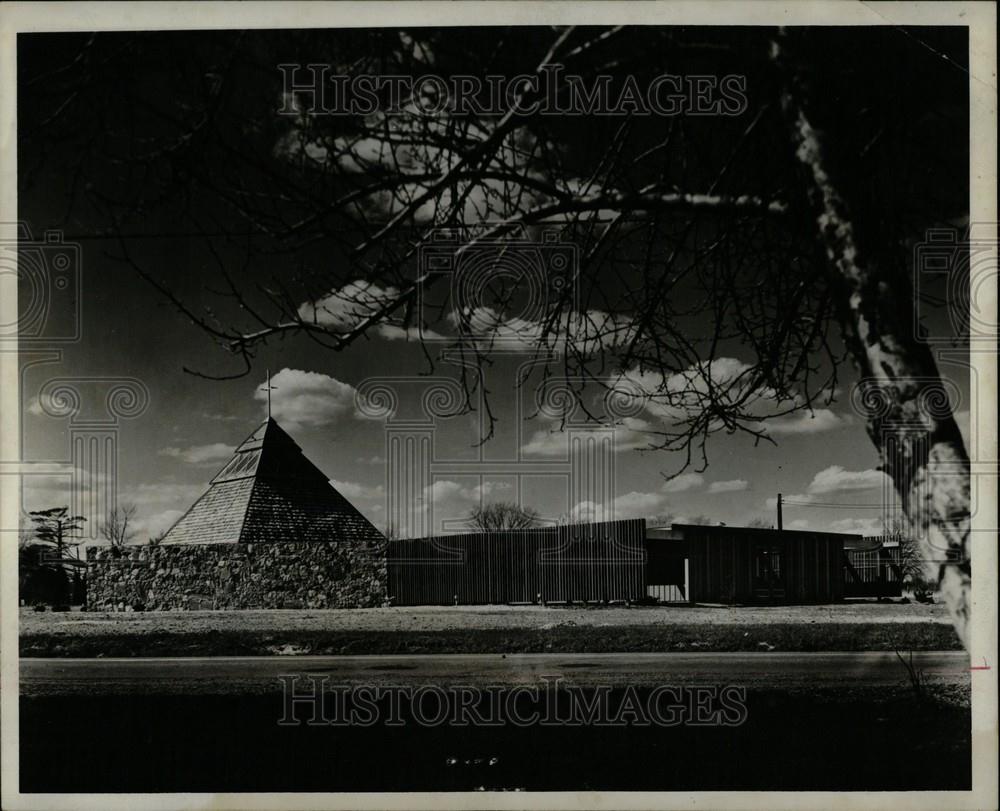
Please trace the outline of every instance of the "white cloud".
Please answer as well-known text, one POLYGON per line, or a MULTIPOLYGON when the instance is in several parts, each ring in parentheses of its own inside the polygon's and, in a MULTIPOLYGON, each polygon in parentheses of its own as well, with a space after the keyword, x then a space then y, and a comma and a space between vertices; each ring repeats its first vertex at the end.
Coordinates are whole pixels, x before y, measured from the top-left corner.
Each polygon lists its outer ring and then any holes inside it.
MULTIPOLYGON (((815 474, 805 492, 784 495, 783 500, 793 506, 799 501, 799 506, 820 502, 833 503, 843 503, 845 512, 852 509, 853 500, 861 497, 864 504, 879 503, 884 488, 891 488, 891 481, 883 472, 873 469, 850 471, 839 465, 831 465, 815 474)), ((765 500, 765 507, 770 511, 776 508, 776 497, 771 497, 765 500)), ((839 522, 834 521, 827 526, 832 527, 839 522)), ((872 517, 871 521, 879 521, 872 517)))
POLYGON ((399 297, 400 290, 391 286, 384 287, 362 279, 358 279, 337 290, 332 291, 314 302, 307 302, 301 305, 298 311, 299 317, 306 321, 328 327, 341 332, 349 331, 366 318, 370 317, 399 297))
MULTIPOLYGON (((358 326, 362 321, 373 316, 399 298, 400 290, 393 286, 383 286, 359 278, 338 289, 331 291, 317 300, 301 304, 298 309, 298 316, 306 322, 318 324, 338 333, 346 333, 358 326)), ((388 316, 374 324, 366 334, 380 337, 386 340, 444 340, 443 336, 425 326, 404 325, 388 316)))
POLYGON ((697 517, 673 513, 670 497, 661 492, 645 492, 633 491, 616 498, 609 504, 587 500, 578 503, 568 512, 568 520, 580 522, 595 522, 636 518, 650 519, 655 517, 663 519, 667 516, 667 523, 684 523, 699 522, 697 517))
POLYGON ((867 535, 877 535, 883 533, 882 523, 881 518, 862 518, 853 517, 834 520, 828 524, 828 531, 844 533, 867 535))
POLYGON ((482 499, 497 493, 512 490, 509 482, 486 481, 481 484, 473 485, 464 485, 455 481, 442 479, 434 482, 426 487, 424 491, 425 500, 438 504, 446 501, 459 502, 472 502, 477 503, 482 499))
POLYGON ((70 416, 77 412, 77 408, 67 407, 74 405, 67 401, 63 401, 47 392, 42 392, 40 395, 32 396, 27 400, 26 407, 26 411, 32 415, 37 416, 50 417, 55 414, 70 416))
MULTIPOLYGON (((322 373, 285 368, 270 379, 275 388, 272 392, 272 414, 277 421, 290 428, 303 427, 319 427, 331 425, 346 417, 364 417, 355 410, 355 387, 322 373)), ((263 388, 258 388, 254 395, 256 400, 265 401, 267 396, 263 388)))
MULTIPOLYGON (((569 452, 569 432, 560 429, 559 421, 550 421, 549 428, 536 431, 527 443, 522 446, 522 453, 528 455, 558 457, 565 458, 569 452)), ((653 439, 651 432, 654 428, 645 420, 634 417, 621 418, 614 426, 612 434, 614 451, 619 452, 629 450, 649 448, 653 439)))
POLYGON ((642 518, 663 513, 668 509, 668 497, 662 493, 654 493, 633 491, 618 497, 614 501, 614 516, 619 519, 630 518, 642 518))
POLYGON ((424 498, 435 503, 449 499, 456 499, 471 500, 471 488, 467 488, 456 482, 449 480, 438 480, 429 485, 424 488, 424 498))
POLYGON ((465 484, 451 480, 440 479, 426 486, 414 510, 424 516, 429 516, 433 508, 434 523, 442 521, 457 521, 465 524, 472 510, 480 505, 485 505, 492 501, 501 501, 512 502, 516 501, 511 483, 504 481, 486 481, 481 484, 465 484))
POLYGON ((610 387, 625 393, 635 393, 644 398, 647 412, 669 423, 677 423, 702 413, 709 398, 713 397, 722 402, 731 402, 739 398, 747 383, 743 377, 750 369, 749 365, 734 358, 718 358, 691 367, 684 371, 666 375, 652 371, 642 371, 636 368, 608 381, 610 387))
POLYGON ((432 223, 445 212, 455 211, 461 222, 481 222, 506 219, 546 198, 532 187, 519 185, 509 176, 534 173, 541 145, 528 127, 518 127, 505 134, 490 152, 484 169, 504 173, 508 178, 480 178, 458 181, 442 189, 431 188, 438 177, 467 158, 468 151, 475 142, 484 142, 495 134, 493 126, 463 122, 461 139, 454 138, 455 124, 448 112, 430 113, 414 98, 392 114, 376 113, 364 119, 365 132, 339 136, 316 136, 305 114, 293 120, 289 129, 280 136, 275 146, 276 155, 307 168, 350 175, 366 175, 387 171, 408 179, 390 188, 378 190, 359 198, 355 204, 371 217, 389 217, 401 213, 426 192, 431 191, 433 196, 411 211, 412 222, 432 223))
POLYGON ((356 499, 361 500, 366 500, 381 499, 384 495, 384 488, 382 484, 374 485, 367 485, 354 482, 335 480, 330 480, 330 484, 347 499, 352 501, 356 499))
POLYGON ((445 336, 425 326, 418 327, 413 325, 403 326, 399 324, 383 322, 375 326, 372 333, 387 340, 420 341, 440 341, 447 340, 445 336))
POLYGON ((56 506, 69 506, 72 500, 73 486, 73 479, 71 471, 63 475, 21 475, 22 501, 28 511, 46 509, 56 506))
MULTIPOLYGON (((539 312, 536 320, 519 317, 505 318, 489 305, 450 311, 444 320, 457 334, 450 339, 473 339, 483 347, 516 348, 526 352, 549 351, 564 355, 570 347, 577 353, 589 356, 628 342, 634 333, 633 317, 629 314, 613 314, 598 310, 562 312, 555 319, 539 312)), ((398 299, 401 293, 398 288, 358 279, 330 292, 316 300, 303 303, 298 308, 298 316, 306 322, 318 324, 338 333, 348 332, 398 299)), ((403 324, 398 315, 382 318, 367 334, 390 340, 449 340, 447 336, 424 325, 403 324)))
POLYGON ((234 447, 224 443, 213 443, 211 444, 190 446, 186 448, 166 447, 159 451, 159 455, 180 459, 186 463, 200 465, 213 463, 226 460, 234 454, 234 447))
POLYGON ((831 410, 826 408, 813 411, 800 411, 780 417, 769 420, 761 425, 769 434, 780 435, 809 434, 837 429, 849 424, 850 419, 838 415, 831 410))
POLYGON ((748 486, 748 481, 740 479, 721 481, 712 482, 709 486, 708 491, 711 494, 733 492, 746 490, 748 486))
POLYGON ((634 333, 633 316, 629 314, 614 314, 598 310, 564 311, 552 318, 542 314, 535 320, 518 317, 504 318, 491 306, 480 306, 449 314, 448 321, 463 335, 475 339, 483 345, 519 349, 526 352, 549 351, 562 355, 569 351, 589 357, 628 342, 634 333))
POLYGON ((662 485, 661 490, 667 493, 673 493, 684 492, 699 487, 704 483, 704 479, 702 475, 697 473, 683 473, 673 478, 668 480, 662 485))
POLYGON ((36 416, 41 416, 45 413, 37 396, 31 396, 28 401, 26 408, 27 412, 36 416))
POLYGON ((584 501, 578 503, 569 511, 568 520, 572 522, 591 522, 608 520, 604 506, 600 504, 590 501, 584 501))
POLYGON ((557 457, 564 457, 569 453, 568 438, 568 433, 554 429, 536 431, 528 442, 522 446, 522 453, 527 455, 557 457))
POLYGON ((883 472, 873 469, 869 469, 858 471, 849 471, 838 465, 833 465, 818 472, 814 477, 808 488, 809 495, 823 495, 835 493, 864 491, 883 487, 889 481, 883 472))
POLYGON ((703 415, 708 408, 722 408, 738 415, 746 427, 776 435, 808 434, 837 429, 850 423, 849 418, 840 416, 828 408, 783 413, 792 408, 803 405, 804 401, 798 396, 779 398, 773 389, 760 384, 752 372, 752 366, 736 358, 722 357, 693 365, 684 371, 664 375, 658 372, 632 369, 607 382, 612 387, 626 393, 633 392, 644 398, 646 412, 670 424, 682 424, 703 415))
MULTIPOLYGON (((497 137, 493 124, 462 121, 462 138, 455 139, 455 123, 449 113, 429 114, 412 100, 391 117, 379 112, 364 119, 362 132, 337 136, 317 137, 305 114, 294 120, 275 145, 276 154, 299 165, 327 172, 366 176, 388 172, 401 180, 397 185, 364 195, 354 203, 362 212, 378 220, 406 213, 411 223, 443 225, 445 215, 471 224, 504 221, 554 197, 538 190, 535 184, 521 185, 517 177, 549 178, 550 166, 544 155, 554 147, 549 141, 540 142, 529 127, 515 127, 492 144, 482 168, 488 176, 470 180, 460 179, 444 188, 433 187, 441 175, 467 161, 468 149, 497 137), (429 192, 429 198, 417 206, 413 204, 429 192)), ((471 316, 470 334, 486 341, 497 340, 531 350, 549 348, 564 349, 567 337, 586 353, 630 339, 630 319, 596 310, 563 315, 557 320, 556 337, 541 338, 547 313, 530 313, 521 318, 503 317, 484 305, 452 321, 453 326, 471 316)), ((299 316, 342 332, 377 311, 401 291, 391 286, 380 287, 360 279, 299 307, 299 316)), ((413 339, 415 330, 392 322, 377 325, 371 332, 387 339, 413 339)), ((427 57, 427 48, 412 40, 406 47, 414 58, 427 57)), ((538 226, 528 227, 523 234, 530 239, 538 226)), ((557 180, 569 190, 575 180, 557 180)), ((599 219, 601 212, 586 212, 583 216, 599 219)))

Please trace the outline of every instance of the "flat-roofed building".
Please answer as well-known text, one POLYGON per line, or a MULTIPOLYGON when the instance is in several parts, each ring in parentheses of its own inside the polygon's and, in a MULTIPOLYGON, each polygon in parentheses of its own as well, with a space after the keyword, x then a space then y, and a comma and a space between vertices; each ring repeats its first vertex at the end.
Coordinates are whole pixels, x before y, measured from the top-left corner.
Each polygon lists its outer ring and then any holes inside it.
POLYGON ((649 596, 667 602, 797 604, 838 602, 844 597, 844 544, 860 540, 860 536, 832 533, 705 525, 674 524, 669 527, 647 529, 647 592, 649 596))

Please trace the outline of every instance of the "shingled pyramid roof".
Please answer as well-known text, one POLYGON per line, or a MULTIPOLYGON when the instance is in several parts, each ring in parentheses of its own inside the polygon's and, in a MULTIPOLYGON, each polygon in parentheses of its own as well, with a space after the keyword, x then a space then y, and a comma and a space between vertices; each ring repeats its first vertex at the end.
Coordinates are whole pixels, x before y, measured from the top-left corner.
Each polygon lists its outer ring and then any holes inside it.
POLYGON ((294 441, 271 417, 236 448, 232 458, 211 481, 208 489, 170 529, 161 541, 165 544, 247 543, 270 541, 368 541, 381 539, 380 533, 357 509, 330 484, 326 476, 307 459, 294 441))

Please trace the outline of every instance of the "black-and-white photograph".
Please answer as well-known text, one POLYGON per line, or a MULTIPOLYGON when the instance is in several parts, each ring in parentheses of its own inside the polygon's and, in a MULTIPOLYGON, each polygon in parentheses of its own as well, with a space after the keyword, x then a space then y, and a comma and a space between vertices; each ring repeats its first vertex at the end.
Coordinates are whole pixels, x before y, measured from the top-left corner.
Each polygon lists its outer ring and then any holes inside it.
POLYGON ((983 141, 996 149, 995 7, 955 3, 948 22, 837 22, 848 3, 816 4, 815 20, 768 15, 696 24, 621 12, 622 22, 551 23, 538 2, 500 19, 499 4, 459 4, 421 16, 389 4, 323 6, 340 21, 250 25, 230 3, 225 27, 187 20, 17 28, 5 89, 5 196, 0 262, 5 400, 1 470, 5 592, 4 797, 10 808, 68 807, 83 794, 182 796, 263 793, 409 793, 400 807, 432 807, 443 791, 462 807, 531 807, 535 792, 578 792, 573 807, 596 806, 595 792, 682 792, 642 807, 710 807, 695 792, 942 792, 934 808, 996 807, 996 603, 996 484, 996 154, 977 164, 983 141), (993 53, 992 75, 977 73, 984 41, 993 53))

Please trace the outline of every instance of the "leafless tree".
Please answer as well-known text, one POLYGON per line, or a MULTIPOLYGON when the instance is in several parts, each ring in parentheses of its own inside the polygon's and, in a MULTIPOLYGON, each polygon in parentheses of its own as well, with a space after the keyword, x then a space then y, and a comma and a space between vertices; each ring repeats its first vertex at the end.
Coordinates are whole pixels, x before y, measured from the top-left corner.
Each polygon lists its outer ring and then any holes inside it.
POLYGON ((684 523, 695 525, 712 525, 716 523, 709 515, 700 514, 687 519, 684 523))
POLYGON ((134 540, 136 533, 132 525, 137 509, 134 504, 124 504, 116 507, 108 513, 106 519, 99 528, 103 538, 108 541, 113 550, 121 550, 134 540))
POLYGON ((951 39, 930 46, 902 32, 806 29, 727 32, 649 27, 472 30, 210 34, 178 39, 89 34, 57 69, 50 50, 25 60, 21 82, 35 94, 20 126, 23 188, 48 171, 71 179, 68 208, 84 199, 104 236, 117 239, 117 258, 133 267, 172 305, 238 361, 233 371, 190 370, 204 376, 242 376, 265 343, 296 334, 339 352, 370 336, 419 338, 430 369, 447 360, 462 385, 466 408, 483 411, 488 439, 495 420, 483 374, 499 340, 522 339, 538 361, 519 383, 567 388, 573 407, 600 421, 608 415, 591 412, 595 387, 614 405, 637 401, 651 417, 650 445, 703 470, 710 436, 724 431, 773 442, 767 426, 796 412, 813 412, 835 400, 845 360, 857 371, 856 404, 923 548, 964 642, 968 627, 970 491, 968 458, 937 365, 914 317, 915 296, 909 276, 913 245, 927 229, 968 216, 968 142, 961 49, 951 39), (291 52, 350 74, 498 73, 539 77, 559 67, 588 81, 609 75, 615 89, 631 78, 642 84, 682 63, 692 72, 743 74, 752 90, 746 111, 733 117, 602 117, 542 116, 529 111, 538 94, 526 85, 505 115, 449 114, 413 98, 393 115, 329 116, 312 114, 304 96, 284 97, 275 66, 291 52), (468 301, 417 262, 443 228, 459 233, 458 262, 553 229, 580 257, 570 284, 538 294, 509 278, 489 285, 489 300, 468 301), (216 306, 193 300, 137 247, 143 223, 158 218, 185 223, 185 239, 200 240, 215 274, 216 306), (455 339, 440 355, 430 335, 455 339), (528 296, 535 307, 530 318, 516 316, 528 296))
POLYGON ((491 503, 477 507, 470 512, 468 518, 468 525, 476 530, 488 531, 530 529, 540 526, 539 514, 534 509, 521 506, 515 503, 502 501, 491 503))
POLYGON ((676 516, 670 513, 665 513, 646 517, 646 527, 668 527, 677 520, 676 516))

